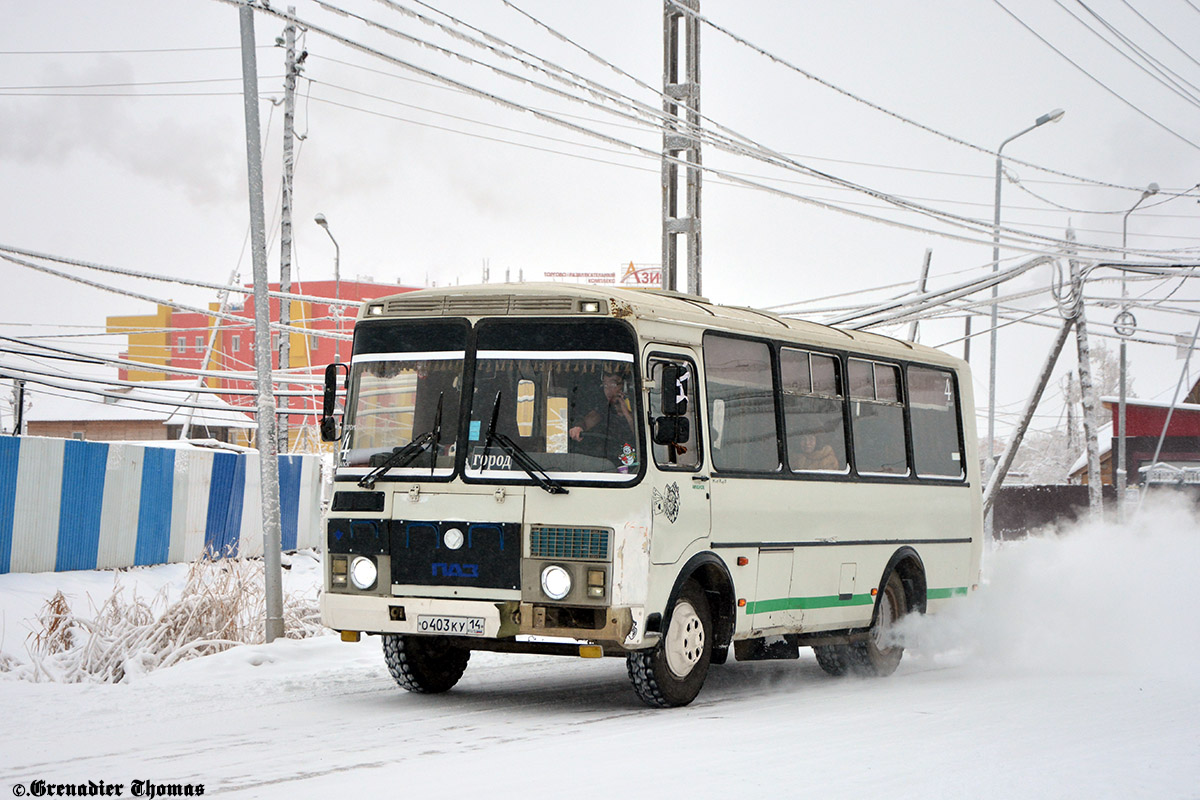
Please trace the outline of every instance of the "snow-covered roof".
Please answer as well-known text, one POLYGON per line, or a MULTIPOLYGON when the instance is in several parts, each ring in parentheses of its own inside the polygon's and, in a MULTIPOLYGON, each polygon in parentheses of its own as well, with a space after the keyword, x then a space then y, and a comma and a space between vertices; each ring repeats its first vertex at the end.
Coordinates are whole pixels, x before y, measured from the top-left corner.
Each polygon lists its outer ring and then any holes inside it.
MULTIPOLYGON (((1097 432, 1097 437, 1099 453, 1100 458, 1111 451, 1113 439, 1113 426, 1111 422, 1100 427, 1097 432)), ((1087 453, 1085 444, 1084 450, 1068 470, 1068 474, 1072 475, 1085 467, 1087 463, 1087 453)))
MULTIPOLYGON (((1145 407, 1168 409, 1172 407, 1172 403, 1168 401, 1157 401, 1126 397, 1126 403, 1127 407, 1133 405, 1145 407)), ((1200 404, 1193 404, 1180 402, 1173 405, 1178 410, 1200 412, 1200 404)), ((1099 399, 1104 404, 1115 406, 1119 404, 1119 397, 1113 396, 1104 396, 1099 399)))

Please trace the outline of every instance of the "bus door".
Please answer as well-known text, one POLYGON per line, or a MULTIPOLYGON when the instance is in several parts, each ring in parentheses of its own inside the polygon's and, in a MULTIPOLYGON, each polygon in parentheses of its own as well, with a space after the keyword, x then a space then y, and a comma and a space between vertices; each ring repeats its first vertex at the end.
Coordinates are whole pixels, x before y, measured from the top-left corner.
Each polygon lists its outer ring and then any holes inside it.
POLYGON ((651 345, 647 349, 646 375, 649 385, 647 406, 650 419, 650 446, 653 468, 648 470, 647 479, 651 486, 652 519, 651 562, 657 564, 675 563, 691 544, 709 536, 710 521, 708 469, 703 457, 701 421, 699 409, 697 360, 693 352, 686 348, 651 345))

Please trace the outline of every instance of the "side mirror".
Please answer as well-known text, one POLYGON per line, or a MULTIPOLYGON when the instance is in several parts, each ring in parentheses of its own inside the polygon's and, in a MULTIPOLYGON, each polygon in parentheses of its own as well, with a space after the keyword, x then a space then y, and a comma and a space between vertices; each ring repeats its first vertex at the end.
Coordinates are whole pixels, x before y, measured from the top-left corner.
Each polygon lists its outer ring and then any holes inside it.
POLYGON ((652 436, 654 443, 659 445, 680 444, 686 444, 690 438, 690 423, 686 417, 678 416, 674 417, 664 416, 653 419, 652 436))
POLYGON ((322 414, 319 427, 322 441, 333 442, 340 440, 340 435, 338 423, 335 417, 338 369, 343 368, 348 369, 346 365, 334 363, 326 366, 324 376, 324 386, 322 414))
POLYGON ((669 417, 680 417, 688 413, 688 388, 687 383, 690 378, 690 370, 680 363, 668 363, 663 365, 660 381, 661 409, 664 416, 669 417))

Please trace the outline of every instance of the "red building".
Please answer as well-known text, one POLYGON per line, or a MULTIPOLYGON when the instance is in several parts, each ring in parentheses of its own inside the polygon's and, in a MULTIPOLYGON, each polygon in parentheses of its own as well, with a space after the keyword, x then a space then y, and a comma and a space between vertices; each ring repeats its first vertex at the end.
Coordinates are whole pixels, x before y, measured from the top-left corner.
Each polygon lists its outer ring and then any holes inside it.
MULTIPOLYGON (((108 331, 128 336, 128 349, 119 356, 137 364, 119 370, 121 380, 148 381, 172 380, 197 381, 193 376, 171 373, 172 368, 246 374, 244 380, 235 374, 205 380, 207 387, 245 392, 222 396, 227 402, 254 410, 255 337, 253 295, 246 295, 244 302, 231 303, 225 312, 238 319, 230 320, 196 312, 177 311, 161 304, 153 315, 108 318, 108 331)), ((277 382, 277 404, 301 413, 289 414, 292 439, 303 434, 303 428, 314 424, 320 391, 310 379, 321 374, 325 365, 350 358, 350 343, 321 334, 335 333, 352 334, 357 308, 307 300, 290 300, 290 326, 304 330, 289 333, 290 350, 287 368, 297 377, 298 383, 277 382), (304 396, 290 396, 288 392, 300 392, 304 396)), ((322 280, 297 282, 292 284, 292 294, 359 302, 416 288, 366 282, 322 280)), ((272 368, 279 371, 278 332, 271 333, 272 368)), ((280 322, 280 299, 270 299, 270 319, 274 323, 280 322)), ((269 291, 279 292, 279 284, 272 283, 269 291)), ((212 303, 209 310, 219 311, 219 304, 212 303)))
MULTIPOLYGON (((1193 401, 1200 398, 1200 382, 1183 402, 1176 404, 1172 413, 1170 403, 1126 398, 1126 472, 1128 485, 1145 483, 1146 473, 1142 470, 1154 463, 1167 464, 1179 469, 1200 468, 1200 405, 1193 401), (1159 449, 1157 463, 1153 458, 1159 449), (1169 427, 1165 426, 1170 411, 1169 427)), ((1100 400, 1112 412, 1112 425, 1103 429, 1100 436, 1101 476, 1104 485, 1114 484, 1112 466, 1115 459, 1120 428, 1118 420, 1119 412, 1117 397, 1104 397, 1100 400)), ((1072 483, 1087 483, 1086 454, 1073 465, 1071 479, 1072 483)))

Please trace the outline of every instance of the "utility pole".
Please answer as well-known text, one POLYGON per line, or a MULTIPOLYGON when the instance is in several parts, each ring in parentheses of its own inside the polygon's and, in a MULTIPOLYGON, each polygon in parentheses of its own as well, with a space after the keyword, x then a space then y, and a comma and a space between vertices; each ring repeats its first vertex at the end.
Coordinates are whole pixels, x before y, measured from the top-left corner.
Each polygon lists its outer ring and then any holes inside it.
MULTIPOLYGON (((928 275, 931 263, 932 249, 926 249, 920 278, 918 283, 917 294, 920 295, 925 294, 928 275)), ((910 326, 908 337, 909 341, 916 342, 918 330, 919 320, 914 319, 910 326)))
MULTIPOLYGON (((699 136, 700 116, 699 24, 696 17, 679 9, 668 0, 664 4, 664 111, 668 118, 664 124, 662 170, 662 287, 669 290, 677 290, 678 236, 686 236, 687 269, 686 276, 687 294, 701 295, 701 157, 699 136), (686 192, 683 214, 679 207, 679 160, 686 162, 686 192), (679 68, 682 50, 683 69, 679 68)), ((699 13, 699 0, 678 0, 678 4, 699 13)))
POLYGON ((21 436, 25 435, 25 420, 24 416, 25 396, 25 381, 21 380, 15 380, 13 389, 14 405, 14 413, 13 436, 21 436))
MULTIPOLYGON (((281 219, 280 290, 282 294, 291 294, 291 274, 293 241, 292 232, 292 215, 294 158, 293 154, 295 99, 296 83, 305 54, 297 61, 295 49, 295 25, 290 22, 284 29, 285 68, 283 163, 281 219)), ((290 334, 286 329, 290 322, 290 299, 280 298, 279 320, 284 329, 280 331, 279 346, 279 369, 285 376, 290 367, 290 334)), ((289 397, 284 393, 278 400, 283 413, 278 418, 280 449, 287 453, 289 447, 289 419, 286 412, 289 404, 289 397)), ((295 6, 288 6, 288 16, 295 16, 295 6)), ((285 381, 284 388, 289 388, 285 381)))
POLYGON ((248 4, 239 7, 243 79, 244 112, 245 116, 251 243, 253 258, 257 388, 257 444, 260 454, 266 619, 265 624, 265 641, 269 643, 284 635, 281 568, 281 525, 276 432, 276 408, 272 386, 268 281, 263 192, 263 182, 253 10, 248 4))
POLYGON ((1078 443, 1077 429, 1075 421, 1075 405, 1078 401, 1078 390, 1075 376, 1071 373, 1065 376, 1066 382, 1064 393, 1066 400, 1067 434, 1067 447, 1069 452, 1073 454, 1078 450, 1078 443))
MULTIPOLYGON (((1102 518, 1103 506, 1102 483, 1100 469, 1098 440, 1095 421, 1096 396, 1091 374, 1090 353, 1083 295, 1084 287, 1079 261, 1069 257, 1072 290, 1071 295, 1078 305, 1075 317, 1075 330, 1078 355, 1078 367, 1082 408, 1082 417, 1087 455, 1087 461, 1090 515, 1094 521, 1102 518)), ((1075 237, 1073 229, 1068 228, 1066 238, 1073 243, 1075 237)))

